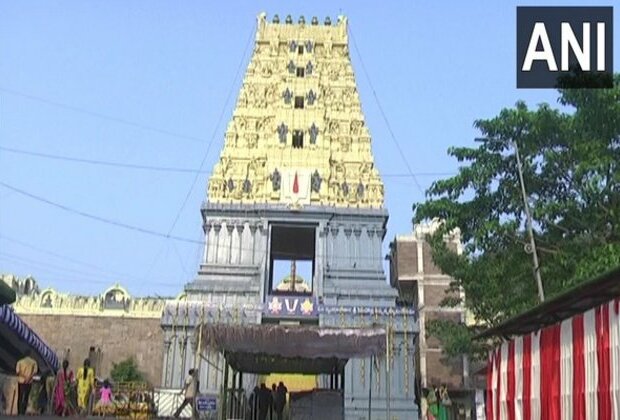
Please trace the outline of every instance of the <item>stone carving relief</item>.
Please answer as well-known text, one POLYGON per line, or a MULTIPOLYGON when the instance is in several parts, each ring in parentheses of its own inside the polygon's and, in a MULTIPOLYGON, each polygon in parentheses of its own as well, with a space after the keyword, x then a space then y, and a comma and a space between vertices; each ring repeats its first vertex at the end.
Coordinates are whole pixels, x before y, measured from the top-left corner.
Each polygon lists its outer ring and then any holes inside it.
POLYGON ((311 190, 316 193, 320 192, 321 185, 322 181, 322 179, 317 169, 316 171, 312 174, 311 181, 311 190))
POLYGON ((287 87, 286 89, 282 94, 285 104, 290 105, 292 100, 293 94, 287 87))
POLYGON ((364 197, 364 193, 365 189, 364 185, 360 182, 357 187, 356 193, 358 199, 362 199, 364 197))
POLYGON ((318 133, 319 135, 319 130, 315 123, 312 123, 312 124, 309 130, 310 140, 310 144, 316 144, 318 133))
POLYGON ((314 103, 317 97, 313 90, 311 89, 306 96, 307 104, 311 106, 312 105, 314 105, 314 103))
POLYGON ((284 123, 281 123, 278 127, 277 131, 279 140, 281 144, 282 143, 285 144, 287 140, 288 128, 284 123))
POLYGON ((358 205, 363 204, 379 208, 383 203, 382 184, 378 173, 374 168, 369 134, 365 125, 350 61, 345 30, 339 26, 323 30, 309 25, 297 33, 290 17, 283 21, 280 31, 268 25, 258 34, 253 57, 248 68, 238 103, 239 111, 235 111, 233 121, 225 135, 225 148, 209 182, 209 201, 226 203, 234 200, 279 203, 282 198, 279 192, 282 186, 280 170, 289 170, 291 163, 286 160, 288 136, 293 129, 304 131, 304 146, 302 155, 311 167, 309 183, 312 204, 358 205), (291 109, 296 95, 303 96, 304 107, 309 111, 296 111, 294 115, 304 115, 302 119, 292 120, 291 109), (307 81, 293 77, 298 72, 298 65, 303 68, 304 77, 313 77, 307 81), (341 153, 346 153, 346 163, 341 161, 335 169, 330 160, 333 153, 337 161, 344 159, 341 153), (320 76, 320 83, 316 85, 311 83, 315 76, 320 76), (254 163, 259 156, 262 162, 254 163))
POLYGON ((246 143, 247 147, 251 149, 256 148, 258 144, 259 136, 258 134, 254 133, 248 133, 245 135, 246 143))
POLYGON ((363 126, 363 121, 357 120, 355 120, 351 122, 350 127, 350 132, 352 135, 357 136, 361 134, 361 130, 363 126))
POLYGON ((277 168, 276 168, 272 174, 270 175, 270 179, 272 183, 272 187, 273 191, 279 191, 281 187, 281 175, 277 168))
POLYGON ((268 78, 272 76, 274 72, 273 71, 273 63, 270 61, 265 61, 267 60, 260 62, 260 73, 263 78, 268 78))
POLYGON ((338 138, 338 142, 340 150, 344 152, 349 152, 352 141, 352 137, 346 135, 343 135, 338 138))
POLYGON ((252 185, 251 181, 247 178, 246 178, 243 183, 243 184, 242 188, 244 193, 249 194, 251 193, 252 189, 252 185))
POLYGON ((327 66, 327 72, 328 76, 331 81, 338 81, 341 76, 343 69, 341 64, 336 63, 332 63, 327 66))
POLYGON ((114 287, 106 291, 103 297, 105 309, 128 309, 130 299, 127 293, 119 287, 114 287))

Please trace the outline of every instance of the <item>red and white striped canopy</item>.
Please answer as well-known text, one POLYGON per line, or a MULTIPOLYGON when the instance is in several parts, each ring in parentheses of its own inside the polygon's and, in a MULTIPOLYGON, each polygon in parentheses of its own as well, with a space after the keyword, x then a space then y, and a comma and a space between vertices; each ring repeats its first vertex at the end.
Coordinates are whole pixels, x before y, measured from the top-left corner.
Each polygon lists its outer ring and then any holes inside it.
POLYGON ((504 343, 489 355, 487 367, 487 391, 486 408, 487 420, 620 420, 620 298, 551 326, 504 343))

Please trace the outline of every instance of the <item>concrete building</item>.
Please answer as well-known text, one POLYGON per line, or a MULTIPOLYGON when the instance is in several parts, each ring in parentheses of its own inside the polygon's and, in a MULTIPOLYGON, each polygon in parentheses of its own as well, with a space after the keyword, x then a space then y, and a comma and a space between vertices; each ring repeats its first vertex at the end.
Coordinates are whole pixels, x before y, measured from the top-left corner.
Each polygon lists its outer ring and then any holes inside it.
MULTIPOLYGON (((385 326, 389 338, 390 355, 379 359, 353 358, 337 362, 331 375, 321 371, 321 383, 340 389, 345 419, 367 419, 370 391, 373 417, 391 412, 391 419, 417 419, 417 407, 414 400, 415 367, 414 344, 418 329, 414 310, 396 306, 397 290, 388 285, 382 265, 382 246, 388 214, 384 206, 383 184, 373 160, 370 134, 364 120, 349 53, 346 17, 320 24, 316 18, 294 22, 290 16, 281 21, 276 15, 270 23, 263 13, 258 16, 255 47, 235 109, 225 134, 224 148, 209 180, 208 197, 202 207, 205 250, 196 278, 186 285, 187 301, 173 301, 166 306, 162 320, 165 344, 162 382, 169 387, 180 386, 188 368, 196 365, 200 370, 201 391, 217 393, 223 386, 251 389, 256 378, 234 369, 241 363, 213 348, 200 358, 195 351, 201 339, 196 326, 209 324, 233 328, 266 327, 285 323, 357 331, 377 325, 385 326), (393 373, 387 382, 386 369, 393 373), (234 372, 228 377, 229 364, 234 372)), ((282 370, 287 362, 281 359, 266 369, 282 370)))
MULTIPOLYGON (((470 373, 469 362, 466 356, 454 358, 448 357, 443 351, 441 343, 436 337, 428 334, 427 329, 428 322, 437 319, 450 320, 456 322, 468 322, 466 312, 462 306, 452 308, 441 305, 442 301, 449 296, 448 290, 453 279, 442 272, 433 262, 431 246, 427 241, 427 235, 432 235, 440 225, 440 221, 434 220, 428 223, 415 225, 411 234, 395 236, 390 248, 390 275, 391 283, 398 288, 401 299, 411 302, 419 311, 419 321, 420 335, 416 346, 418 389, 416 393, 420 396, 422 389, 447 385, 451 399, 455 403, 451 410, 460 418, 468 418, 474 405, 474 391, 470 373)), ((459 231, 455 231, 453 234, 445 237, 448 248, 457 253, 462 253, 462 247, 459 231)))

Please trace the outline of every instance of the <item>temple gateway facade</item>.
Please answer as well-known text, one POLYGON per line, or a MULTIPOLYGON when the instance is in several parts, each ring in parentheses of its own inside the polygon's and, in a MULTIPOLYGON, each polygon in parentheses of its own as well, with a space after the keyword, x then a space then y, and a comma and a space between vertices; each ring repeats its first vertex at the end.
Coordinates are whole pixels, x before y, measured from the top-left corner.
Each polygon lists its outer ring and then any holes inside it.
POLYGON ((366 419, 370 409, 374 418, 416 419, 414 345, 418 332, 416 312, 396 305, 397 291, 387 284, 383 266, 382 246, 388 215, 384 205, 384 187, 373 160, 370 134, 364 120, 349 53, 346 17, 320 24, 316 19, 294 23, 289 16, 281 23, 276 15, 270 23, 263 14, 258 16, 255 46, 231 121, 226 129, 224 146, 208 185, 208 198, 201 208, 205 238, 204 254, 195 279, 186 285, 184 299, 168 301, 163 311, 164 355, 161 383, 167 387, 180 387, 189 368, 199 368, 201 392, 224 395, 223 405, 227 404, 224 388, 251 391, 261 376, 270 373, 316 373, 319 386, 339 392, 344 419, 366 419))

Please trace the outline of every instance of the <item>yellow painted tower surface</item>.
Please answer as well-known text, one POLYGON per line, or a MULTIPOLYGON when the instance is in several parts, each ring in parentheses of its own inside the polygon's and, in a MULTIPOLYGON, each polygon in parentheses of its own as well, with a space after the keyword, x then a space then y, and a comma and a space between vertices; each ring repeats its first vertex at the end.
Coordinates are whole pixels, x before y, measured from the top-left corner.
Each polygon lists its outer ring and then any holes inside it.
POLYGON ((259 383, 265 383, 268 388, 271 388, 274 383, 277 386, 281 381, 286 386, 289 392, 296 392, 313 390, 318 387, 317 377, 316 375, 302 374, 269 374, 271 375, 266 375, 260 378, 259 383))
POLYGON ((226 130, 224 147, 209 182, 208 199, 210 203, 250 204, 254 203, 283 204, 293 207, 308 205, 371 208, 382 208, 384 200, 384 188, 372 156, 370 135, 364 121, 348 48, 347 19, 340 16, 335 24, 319 23, 314 17, 311 21, 294 23, 288 18, 284 21, 268 22, 263 12, 258 17, 255 47, 232 118, 226 130))

